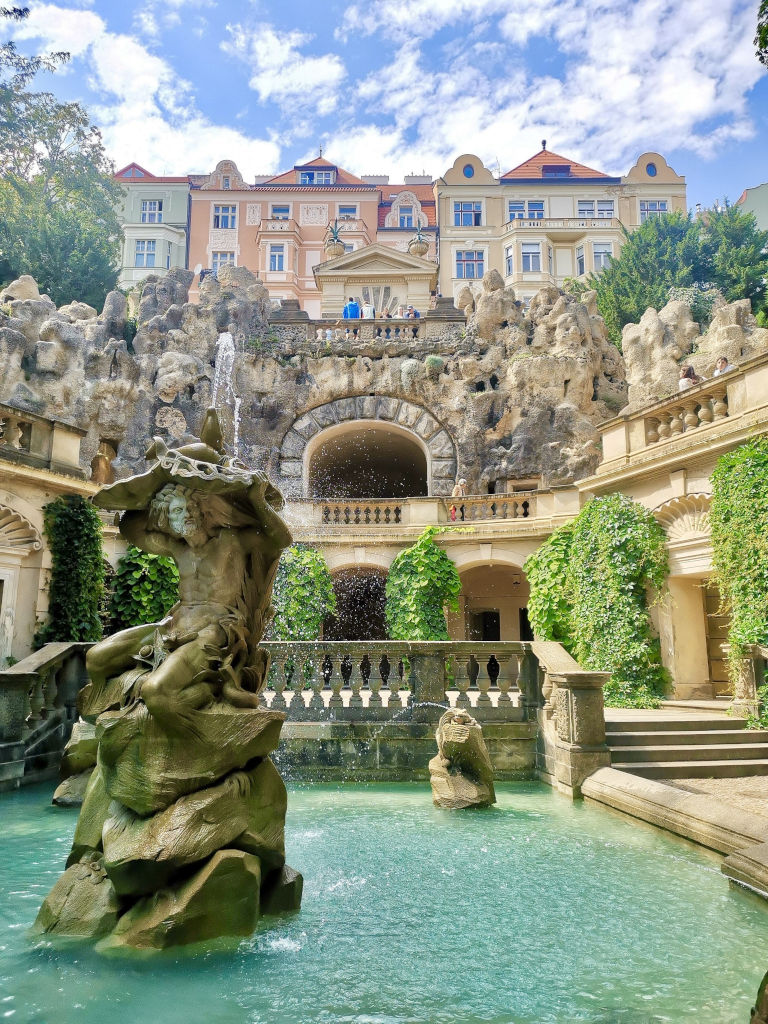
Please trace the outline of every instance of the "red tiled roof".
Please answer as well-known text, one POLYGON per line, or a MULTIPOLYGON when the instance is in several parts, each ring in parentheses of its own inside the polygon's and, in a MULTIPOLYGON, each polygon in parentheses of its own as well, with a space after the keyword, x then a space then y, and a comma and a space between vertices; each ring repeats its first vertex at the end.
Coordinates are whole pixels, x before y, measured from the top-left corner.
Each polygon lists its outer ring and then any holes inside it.
POLYGON ((123 181, 140 182, 145 181, 154 182, 177 183, 188 183, 190 180, 189 176, 156 176, 141 166, 134 162, 129 164, 115 173, 114 177, 123 181), (137 170, 141 172, 140 176, 126 175, 126 172, 133 169, 137 170))
MULTIPOLYGON (((315 168, 326 170, 331 169, 336 171, 335 185, 358 185, 364 188, 375 188, 344 169, 322 157, 319 157, 304 164, 296 165, 291 169, 261 183, 265 186, 284 185, 296 185, 297 170, 306 170, 315 168)), ((310 187, 334 187, 332 186, 314 185, 310 187)))
POLYGON ((391 209, 393 202, 391 197, 405 191, 410 192, 416 197, 420 204, 423 212, 427 218, 427 227, 436 227, 436 209, 434 193, 431 185, 425 184, 395 184, 377 186, 381 189, 382 199, 378 211, 378 228, 385 228, 385 220, 391 209))
POLYGON ((544 179, 543 167, 557 167, 569 166, 569 171, 567 178, 572 179, 609 178, 610 176, 550 151, 542 149, 535 155, 501 176, 502 179, 544 179))

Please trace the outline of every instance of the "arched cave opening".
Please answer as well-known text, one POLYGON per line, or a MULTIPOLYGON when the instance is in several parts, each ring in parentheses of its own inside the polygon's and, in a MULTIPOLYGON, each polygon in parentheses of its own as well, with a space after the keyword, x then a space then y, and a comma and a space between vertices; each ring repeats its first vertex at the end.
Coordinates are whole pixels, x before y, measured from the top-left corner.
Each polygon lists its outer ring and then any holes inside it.
POLYGON ((419 443, 405 432, 384 424, 351 423, 325 431, 310 456, 308 480, 310 497, 332 499, 399 498, 428 495, 427 461, 425 452, 419 443))
POLYGON ((337 614, 326 618, 323 628, 323 637, 327 640, 365 641, 385 640, 387 636, 385 613, 385 589, 387 573, 383 570, 372 568, 360 569, 355 568, 338 571, 333 575, 333 583, 337 601, 337 614))

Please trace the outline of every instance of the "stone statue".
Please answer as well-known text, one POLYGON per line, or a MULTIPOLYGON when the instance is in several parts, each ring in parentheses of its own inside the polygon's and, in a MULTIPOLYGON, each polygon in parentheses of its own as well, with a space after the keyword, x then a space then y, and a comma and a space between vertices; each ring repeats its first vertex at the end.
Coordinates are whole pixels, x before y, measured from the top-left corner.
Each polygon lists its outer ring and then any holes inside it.
POLYGON ((280 554, 292 539, 279 513, 283 499, 264 477, 225 455, 215 410, 207 411, 200 438, 170 449, 157 437, 146 456, 152 462, 147 472, 104 487, 93 500, 104 509, 124 509, 119 527, 126 539, 147 552, 173 557, 179 571, 179 600, 163 621, 124 630, 95 645, 86 656, 90 681, 81 693, 81 715, 97 725, 98 763, 88 784, 67 868, 41 907, 35 931, 101 939, 101 947, 161 948, 228 935, 250 934, 260 914, 299 908, 302 877, 284 864, 285 787, 268 755, 277 745, 284 715, 258 706, 269 660, 258 645, 270 613, 270 596, 280 554))
POLYGON ((480 725, 468 712, 460 709, 450 709, 441 716, 436 732, 438 753, 429 763, 430 778, 435 806, 452 809, 487 806, 496 802, 493 780, 493 770, 480 725))

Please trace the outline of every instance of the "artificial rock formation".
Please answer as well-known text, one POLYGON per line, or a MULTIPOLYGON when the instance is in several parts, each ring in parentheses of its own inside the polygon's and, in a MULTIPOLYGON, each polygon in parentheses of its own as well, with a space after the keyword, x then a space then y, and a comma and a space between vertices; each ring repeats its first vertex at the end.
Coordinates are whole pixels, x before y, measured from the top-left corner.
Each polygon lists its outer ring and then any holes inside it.
POLYGON ((467 712, 459 709, 450 709, 443 714, 436 730, 438 753, 429 763, 430 778, 435 806, 450 809, 488 806, 496 802, 492 767, 480 724, 467 712))
MULTIPOLYGON (((65 419, 87 431, 81 449, 82 467, 104 481, 139 472, 148 438, 155 433, 169 446, 184 443, 212 400, 218 339, 223 331, 232 335, 236 349, 231 384, 239 397, 239 456, 263 472, 290 498, 302 495, 301 448, 311 432, 336 424, 339 403, 357 403, 351 418, 396 418, 399 426, 417 433, 432 452, 433 493, 449 494, 458 474, 467 478, 470 492, 485 492, 496 479, 539 477, 543 486, 585 475, 597 465, 596 425, 626 403, 621 355, 608 342, 591 294, 580 300, 551 288, 538 293, 527 311, 495 271, 487 274, 475 295, 467 288, 463 297, 469 321, 422 317, 418 339, 406 330, 387 338, 338 337, 320 342, 304 321, 283 316, 271 321, 267 289, 245 268, 226 267, 201 283, 199 305, 187 301, 192 272, 173 269, 164 279, 150 276, 128 300, 118 292, 110 293, 100 314, 75 301, 59 309, 45 296, 32 296, 29 288, 8 295, 0 310, 0 371, 4 384, 2 399, 19 409, 65 419)), ((218 402, 226 436, 234 434, 232 402, 218 402)))
POLYGON ((71 734, 63 753, 60 770, 62 780, 53 795, 52 802, 60 806, 78 806, 82 805, 86 789, 96 764, 97 752, 97 741, 95 725, 80 718, 73 726, 71 734))
MULTIPOLYGON (((269 756, 277 746, 284 715, 259 707, 259 693, 265 682, 267 659, 258 644, 264 629, 277 560, 291 537, 279 514, 280 496, 264 477, 223 454, 218 419, 210 410, 199 438, 171 450, 156 437, 148 471, 103 488, 94 500, 106 509, 122 508, 121 529, 126 538, 144 550, 173 557, 180 571, 179 600, 163 621, 125 630, 92 647, 86 659, 90 680, 80 707, 86 721, 95 724, 97 763, 88 783, 66 870, 44 902, 36 922, 37 933, 100 939, 102 949, 129 947, 152 949, 250 933, 261 913, 297 909, 301 901, 302 877, 285 865, 284 824, 287 801, 285 787, 269 756)), ((74 767, 79 766, 77 742, 70 752, 74 767)))

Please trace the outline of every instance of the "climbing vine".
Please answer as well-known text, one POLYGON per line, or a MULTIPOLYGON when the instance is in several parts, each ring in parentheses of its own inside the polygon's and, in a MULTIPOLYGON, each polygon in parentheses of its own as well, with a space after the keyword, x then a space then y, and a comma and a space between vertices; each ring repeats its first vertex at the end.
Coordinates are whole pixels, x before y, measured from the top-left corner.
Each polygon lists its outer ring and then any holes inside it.
POLYGON ((559 529, 524 564, 531 590, 528 612, 537 639, 560 640, 584 669, 612 672, 604 692, 609 706, 654 707, 665 689, 666 673, 661 664, 659 643, 653 631, 648 608, 648 591, 659 593, 669 572, 664 531, 647 509, 623 495, 617 494, 591 500, 572 523, 559 529))
POLYGON ((48 621, 40 627, 35 636, 36 647, 53 641, 98 641, 102 635, 99 607, 104 581, 101 522, 96 507, 79 495, 67 495, 58 498, 44 506, 44 532, 50 548, 52 561, 49 591, 48 621))
POLYGON ((324 557, 319 551, 307 545, 295 544, 283 551, 278 567, 272 597, 274 616, 268 630, 268 638, 272 640, 293 641, 311 641, 320 637, 325 617, 336 612, 337 604, 331 575, 324 557))
POLYGON ((745 645, 768 642, 768 437, 762 436, 751 440, 719 458, 712 475, 713 495, 709 515, 715 576, 720 591, 723 609, 730 617, 728 640, 730 647, 729 662, 730 674, 733 681, 745 645))
POLYGON ((456 567, 444 550, 435 543, 433 538, 439 533, 444 532, 443 528, 431 526, 425 529, 414 545, 398 554, 391 565, 386 584, 386 604, 385 613, 391 639, 397 640, 418 641, 449 640, 444 610, 458 611, 458 599, 461 589, 461 581, 456 567))
POLYGON ((111 626, 114 631, 137 625, 159 621, 164 618, 168 611, 178 600, 179 572, 173 560, 168 557, 147 553, 131 545, 119 561, 113 587, 112 599, 110 604, 111 626))

